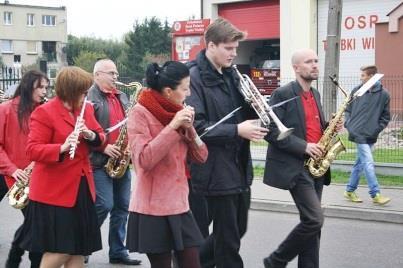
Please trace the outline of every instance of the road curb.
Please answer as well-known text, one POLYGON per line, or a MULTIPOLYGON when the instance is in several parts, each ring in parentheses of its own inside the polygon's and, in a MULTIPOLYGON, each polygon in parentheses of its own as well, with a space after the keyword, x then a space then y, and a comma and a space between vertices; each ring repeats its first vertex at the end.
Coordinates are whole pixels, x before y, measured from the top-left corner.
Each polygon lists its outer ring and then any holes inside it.
MULTIPOLYGON (((374 209, 360 208, 345 206, 323 204, 324 214, 326 217, 343 218, 358 220, 373 221, 402 224, 403 224, 403 212, 399 211, 380 209, 374 209)), ((294 203, 286 201, 271 200, 263 199, 259 199, 253 198, 251 202, 251 209, 255 210, 268 211, 280 212, 297 214, 298 212, 294 203)))

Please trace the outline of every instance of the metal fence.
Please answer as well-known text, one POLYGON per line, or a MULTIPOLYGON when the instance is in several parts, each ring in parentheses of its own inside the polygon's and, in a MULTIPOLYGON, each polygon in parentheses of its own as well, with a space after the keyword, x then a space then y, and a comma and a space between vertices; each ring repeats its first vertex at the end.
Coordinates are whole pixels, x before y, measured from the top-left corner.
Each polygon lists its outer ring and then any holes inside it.
MULTIPOLYGON (((390 106, 391 120, 388 126, 380 135, 378 141, 375 145, 374 158, 376 162, 393 163, 403 164, 403 76, 394 76, 392 77, 386 77, 382 78, 382 83, 389 93, 391 97, 390 106)), ((18 84, 21 78, 21 73, 17 68, 0 66, 0 89, 6 93, 12 91, 18 84)), ((339 160, 348 160, 352 161, 355 159, 356 149, 355 144, 349 141, 347 131, 343 130, 340 134, 341 139, 346 144, 347 151, 339 156, 339 160)), ((338 79, 339 83, 345 90, 350 91, 356 86, 360 84, 359 77, 342 77, 338 79)), ((252 144, 253 157, 260 158, 265 158, 266 151, 268 145, 264 142, 252 144)), ((317 82, 312 85, 317 88, 322 94, 322 104, 323 102, 323 91, 330 87, 331 83, 328 79, 319 78, 317 82)), ((124 83, 132 82, 134 78, 128 77, 120 77, 119 80, 124 83)), ((339 107, 344 98, 342 94, 338 92, 337 99, 337 107, 339 107)), ((283 85, 295 79, 293 78, 282 78, 281 83, 283 85)), ((122 87, 120 89, 129 95, 133 94, 132 90, 122 87)), ((52 92, 51 88, 48 94, 51 98, 52 92)), ((52 85, 55 83, 52 80, 52 85)))
POLYGON ((12 96, 16 87, 19 83, 21 79, 21 69, 19 68, 3 66, 0 66, 0 88, 4 93, 5 91, 5 96, 12 96))

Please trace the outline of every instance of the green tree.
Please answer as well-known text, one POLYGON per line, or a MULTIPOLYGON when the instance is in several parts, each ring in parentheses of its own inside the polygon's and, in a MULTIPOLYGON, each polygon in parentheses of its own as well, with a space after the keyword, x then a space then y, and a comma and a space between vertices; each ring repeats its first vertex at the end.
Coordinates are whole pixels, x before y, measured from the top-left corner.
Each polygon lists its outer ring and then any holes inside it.
POLYGON ((128 49, 126 50, 125 63, 127 70, 134 79, 139 80, 144 77, 145 68, 145 64, 151 57, 158 57, 158 55, 164 55, 168 59, 170 58, 171 38, 170 33, 171 29, 166 20, 163 24, 156 16, 149 19, 147 18, 140 24, 137 20, 133 27, 133 31, 129 32, 125 37, 125 41, 127 45, 128 49))
POLYGON ((89 51, 100 54, 105 55, 102 57, 107 57, 115 61, 119 60, 125 48, 125 43, 121 41, 111 40, 106 40, 98 38, 88 37, 76 37, 72 35, 68 35, 67 52, 67 60, 69 65, 75 65, 76 63, 74 59, 78 57, 83 51, 89 51))
POLYGON ((106 56, 105 54, 101 52, 87 51, 82 51, 78 56, 73 58, 75 65, 76 66, 80 67, 85 70, 91 73, 92 73, 95 62, 100 58, 105 58, 106 56))

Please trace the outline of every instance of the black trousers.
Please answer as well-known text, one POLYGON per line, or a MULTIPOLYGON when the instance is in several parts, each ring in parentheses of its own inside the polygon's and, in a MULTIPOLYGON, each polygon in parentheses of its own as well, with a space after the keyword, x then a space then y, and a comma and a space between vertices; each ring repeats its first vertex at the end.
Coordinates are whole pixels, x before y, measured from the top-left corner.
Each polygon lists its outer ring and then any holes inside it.
POLYGON ((300 217, 300 223, 291 231, 287 237, 271 255, 270 258, 274 264, 280 267, 285 267, 286 264, 297 256, 298 256, 298 268, 319 268, 319 253, 321 229, 324 221, 323 211, 321 207, 321 199, 323 187, 323 178, 315 179, 311 177, 307 170, 304 170, 296 180, 296 184, 293 188, 289 190, 298 209, 300 217))
POLYGON ((2 201, 2 200, 7 192, 8 192, 8 188, 6 184, 5 179, 3 175, 0 175, 0 201, 2 201))
POLYGON ((243 268, 243 262, 239 253, 240 247, 240 240, 246 232, 247 228, 248 213, 250 205, 250 190, 242 193, 220 196, 206 196, 209 218, 213 225, 213 232, 206 239, 200 249, 200 261, 203 268, 211 267, 224 268, 243 268))
POLYGON ((189 180, 189 205, 193 215, 200 230, 204 238, 208 237, 209 235, 209 226, 211 222, 211 219, 209 218, 208 207, 206 198, 202 195, 194 192, 192 188, 191 180, 189 180))

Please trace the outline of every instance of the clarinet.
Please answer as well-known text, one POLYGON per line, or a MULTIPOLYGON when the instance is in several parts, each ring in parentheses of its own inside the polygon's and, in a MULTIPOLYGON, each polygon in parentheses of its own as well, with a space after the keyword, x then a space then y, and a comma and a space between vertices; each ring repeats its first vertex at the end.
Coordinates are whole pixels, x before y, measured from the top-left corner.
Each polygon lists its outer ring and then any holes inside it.
POLYGON ((79 122, 83 119, 85 108, 87 101, 87 96, 86 96, 82 105, 82 107, 78 118, 77 119, 74 129, 74 133, 77 133, 76 138, 72 144, 71 144, 69 153, 71 161, 74 157, 78 142, 79 130, 79 122))

